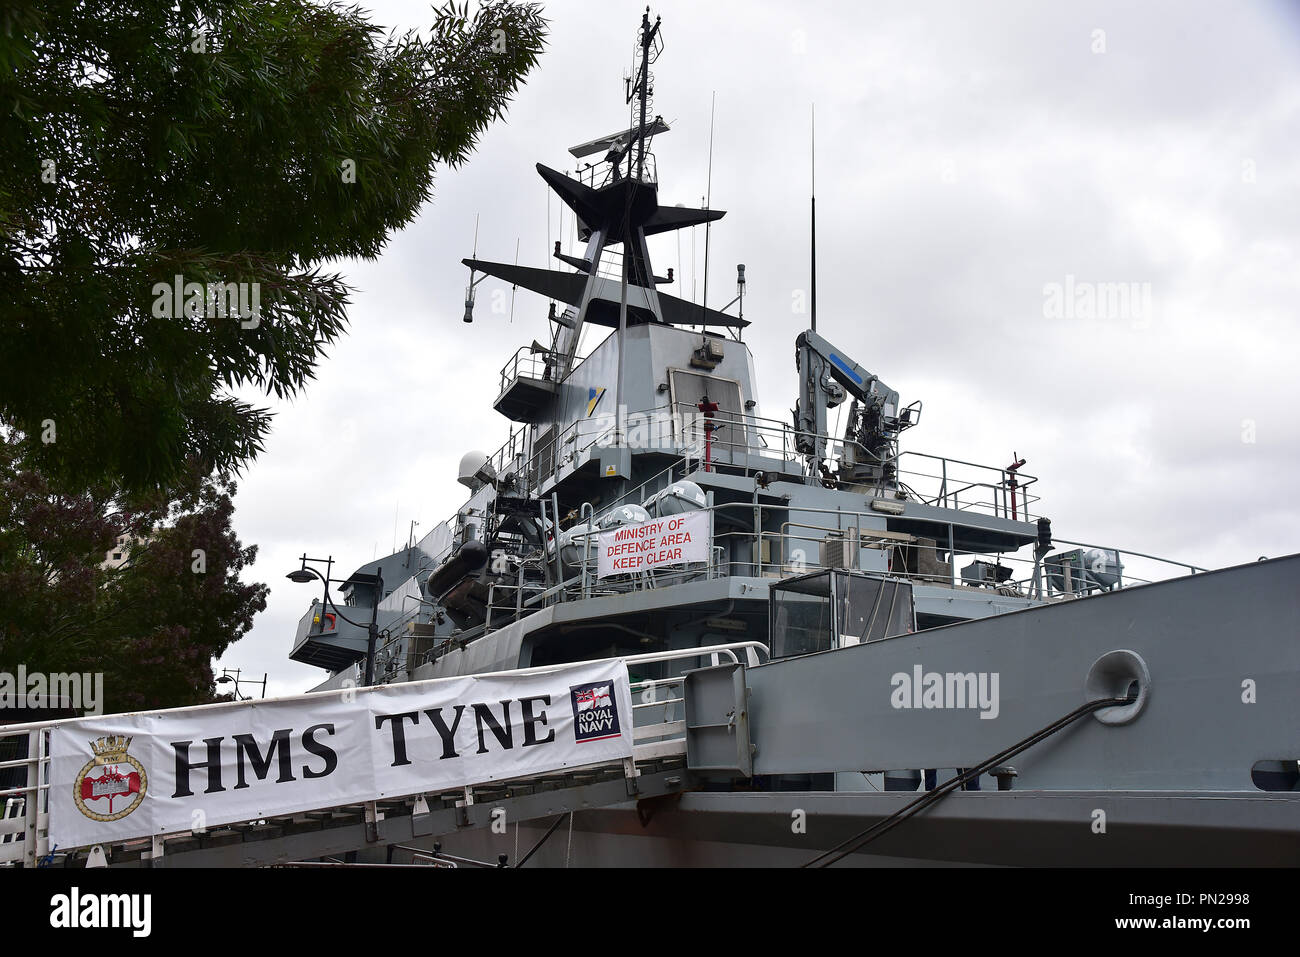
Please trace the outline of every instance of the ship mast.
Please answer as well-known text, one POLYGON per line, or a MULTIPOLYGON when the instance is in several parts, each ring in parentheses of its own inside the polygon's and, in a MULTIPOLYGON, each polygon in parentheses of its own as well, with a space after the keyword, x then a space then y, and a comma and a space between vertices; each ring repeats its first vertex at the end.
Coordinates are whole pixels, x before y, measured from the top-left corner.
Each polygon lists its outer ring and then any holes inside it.
POLYGON ((656 45, 661 19, 657 16, 652 26, 649 20, 649 6, 643 15, 640 35, 640 53, 639 74, 635 83, 628 92, 628 103, 635 96, 638 101, 639 110, 637 164, 637 180, 644 181, 644 169, 648 99, 650 94, 649 79, 649 66, 662 49, 662 44, 656 45))
MULTIPOLYGON (((651 19, 648 7, 640 23, 631 74, 624 78, 625 103, 628 108, 628 127, 569 148, 577 164, 572 176, 538 163, 537 171, 574 214, 580 241, 587 244, 582 256, 564 254, 557 243, 553 256, 576 272, 483 261, 474 257, 463 261, 471 269, 471 289, 466 298, 466 322, 472 321, 472 286, 489 275, 564 304, 561 314, 551 310, 552 334, 549 346, 537 342, 531 352, 546 354, 545 386, 538 391, 553 394, 575 365, 580 334, 588 323, 614 328, 619 339, 616 402, 623 407, 625 382, 624 341, 629 327, 644 323, 738 329, 747 325, 746 319, 684 300, 658 288, 675 281, 670 268, 665 276, 654 275, 646 238, 708 223, 723 217, 724 211, 659 205, 657 173, 651 143, 654 136, 668 131, 668 125, 654 111, 652 65, 663 50, 659 18, 651 19), (600 272, 602 260, 614 247, 622 247, 618 278, 600 272)), ((534 421, 541 412, 543 395, 504 412, 517 421, 534 421)))
MULTIPOLYGON (((629 87, 626 99, 630 103, 635 96, 639 113, 637 124, 636 172, 634 178, 637 183, 645 182, 646 125, 649 90, 649 66, 652 58, 656 58, 662 46, 654 46, 660 25, 660 17, 651 26, 648 6, 643 16, 640 33, 639 70, 634 84, 629 87)), ((628 287, 631 253, 629 229, 624 241, 621 267, 616 390, 616 418, 615 433, 619 448, 624 444, 623 421, 625 406, 625 372, 628 287)), ((626 222, 631 212, 635 186, 628 190, 624 216, 626 222)), ((629 175, 631 175, 631 158, 629 154, 629 175)))

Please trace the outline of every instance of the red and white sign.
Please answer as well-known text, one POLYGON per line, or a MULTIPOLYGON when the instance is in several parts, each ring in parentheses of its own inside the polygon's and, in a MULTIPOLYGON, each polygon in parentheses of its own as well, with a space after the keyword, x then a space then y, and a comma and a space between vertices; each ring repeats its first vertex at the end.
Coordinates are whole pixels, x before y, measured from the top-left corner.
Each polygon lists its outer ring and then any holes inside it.
POLYGON ((650 520, 639 524, 621 527, 599 534, 598 576, 602 578, 648 571, 663 566, 707 561, 709 548, 709 515, 704 511, 650 520))

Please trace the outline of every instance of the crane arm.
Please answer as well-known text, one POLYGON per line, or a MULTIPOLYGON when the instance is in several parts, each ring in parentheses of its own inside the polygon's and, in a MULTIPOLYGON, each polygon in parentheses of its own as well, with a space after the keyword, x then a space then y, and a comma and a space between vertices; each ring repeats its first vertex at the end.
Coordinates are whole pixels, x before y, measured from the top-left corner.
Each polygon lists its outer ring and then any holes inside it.
POLYGON ((870 455, 882 460, 892 453, 897 433, 912 422, 900 421, 899 394, 814 330, 806 330, 796 339, 796 360, 800 381, 800 397, 795 407, 796 447, 798 451, 811 457, 814 473, 823 472, 826 457, 827 409, 836 407, 850 394, 855 400, 854 417, 861 413, 860 426, 855 429, 855 439, 870 455))

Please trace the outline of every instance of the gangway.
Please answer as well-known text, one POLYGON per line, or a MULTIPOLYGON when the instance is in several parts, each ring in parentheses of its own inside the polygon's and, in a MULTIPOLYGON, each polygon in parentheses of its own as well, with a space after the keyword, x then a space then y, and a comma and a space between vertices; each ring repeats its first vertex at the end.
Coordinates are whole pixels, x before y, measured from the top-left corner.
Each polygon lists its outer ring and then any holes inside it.
MULTIPOLYGON (((639 802, 690 789, 694 779, 688 760, 685 674, 632 682, 632 757, 453 788, 433 789, 402 795, 375 794, 372 799, 264 815, 252 820, 157 834, 142 838, 71 847, 50 844, 51 733, 60 726, 91 719, 64 719, 0 727, 0 755, 20 755, 0 762, 0 808, 0 867, 161 867, 248 867, 338 863, 337 858, 362 852, 431 842, 436 836, 491 826, 503 817, 513 825, 631 801, 639 802)), ((767 646, 753 640, 575 664, 621 663, 625 667, 665 663, 690 671, 694 662, 738 671, 769 659, 767 646)), ((232 716, 274 703, 318 702, 373 689, 344 689, 249 702, 235 702, 149 713, 161 717, 182 712, 219 711, 232 716)), ((513 678, 563 672, 566 666, 546 666, 472 676, 476 678, 513 678)), ((436 679, 389 687, 403 688, 463 679, 436 679)), ((446 867, 452 860, 434 853, 427 862, 446 867)), ((102 723, 132 715, 110 715, 92 719, 102 723)))

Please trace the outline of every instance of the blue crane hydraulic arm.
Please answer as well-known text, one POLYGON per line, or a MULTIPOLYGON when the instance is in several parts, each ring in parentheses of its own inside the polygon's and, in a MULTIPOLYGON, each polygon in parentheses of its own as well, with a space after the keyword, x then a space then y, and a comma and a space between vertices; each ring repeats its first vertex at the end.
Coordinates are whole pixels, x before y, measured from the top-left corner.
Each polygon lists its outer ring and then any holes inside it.
POLYGON ((794 411, 797 451, 809 457, 812 475, 854 484, 897 487, 897 437, 900 432, 919 421, 920 401, 900 410, 900 395, 813 330, 806 330, 796 339, 796 362, 800 380, 800 395, 794 411), (837 475, 832 473, 827 463, 827 410, 841 404, 848 395, 853 398, 837 475))

